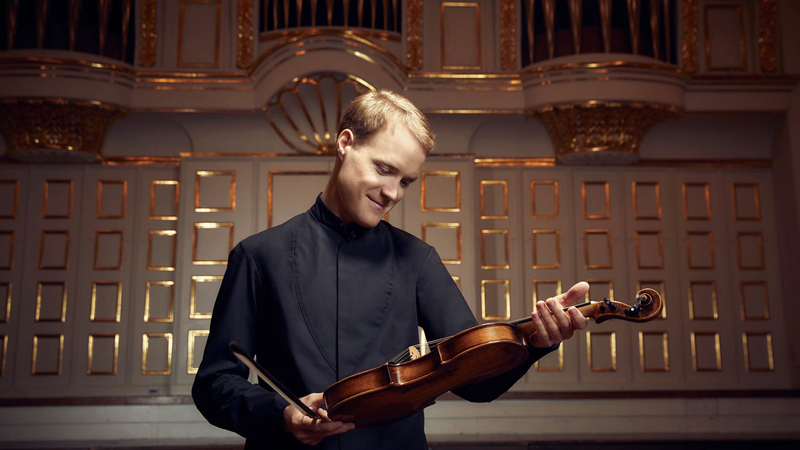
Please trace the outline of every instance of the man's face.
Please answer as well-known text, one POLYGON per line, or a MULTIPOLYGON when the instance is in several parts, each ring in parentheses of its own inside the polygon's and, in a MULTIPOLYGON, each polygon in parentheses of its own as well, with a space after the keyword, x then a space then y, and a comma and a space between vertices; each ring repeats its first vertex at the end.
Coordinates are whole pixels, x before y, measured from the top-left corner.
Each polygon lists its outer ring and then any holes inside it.
POLYGON ((371 228, 376 226, 380 221, 403 197, 408 186, 418 178, 421 167, 425 160, 424 149, 415 137, 404 125, 389 123, 366 141, 358 141, 354 146, 351 140, 343 143, 340 135, 339 143, 340 147, 338 157, 342 159, 342 165, 336 181, 341 219, 347 224, 354 222, 364 227, 371 228))

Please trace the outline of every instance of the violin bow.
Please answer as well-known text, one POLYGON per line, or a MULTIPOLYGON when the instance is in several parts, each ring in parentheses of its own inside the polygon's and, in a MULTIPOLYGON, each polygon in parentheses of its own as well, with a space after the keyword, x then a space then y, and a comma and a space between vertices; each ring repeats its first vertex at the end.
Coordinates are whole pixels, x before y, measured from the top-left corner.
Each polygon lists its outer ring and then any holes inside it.
POLYGON ((281 382, 247 354, 242 348, 232 341, 229 345, 229 348, 234 355, 249 368, 254 372, 272 388, 276 392, 287 401, 295 408, 309 417, 313 419, 321 419, 323 418, 312 410, 287 388, 281 382))

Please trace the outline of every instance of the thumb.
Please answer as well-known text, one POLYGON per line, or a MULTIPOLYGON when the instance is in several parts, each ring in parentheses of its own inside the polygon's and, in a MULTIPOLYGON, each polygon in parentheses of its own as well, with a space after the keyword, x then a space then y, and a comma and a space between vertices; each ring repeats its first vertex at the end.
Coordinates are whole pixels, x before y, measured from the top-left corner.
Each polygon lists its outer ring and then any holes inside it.
POLYGON ((566 293, 562 294, 561 303, 565 306, 570 305, 588 293, 590 287, 588 283, 583 281, 577 283, 569 289, 566 293))

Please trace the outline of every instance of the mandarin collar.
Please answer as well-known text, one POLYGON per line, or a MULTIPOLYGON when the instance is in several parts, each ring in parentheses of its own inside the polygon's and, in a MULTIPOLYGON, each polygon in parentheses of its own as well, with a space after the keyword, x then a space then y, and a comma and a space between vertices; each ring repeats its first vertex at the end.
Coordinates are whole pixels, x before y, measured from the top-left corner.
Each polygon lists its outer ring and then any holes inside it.
POLYGON ((348 240, 364 234, 371 229, 365 228, 354 222, 349 226, 345 225, 341 218, 331 211, 323 201, 320 193, 317 198, 315 203, 310 210, 312 216, 322 224, 330 228, 347 240, 348 240))

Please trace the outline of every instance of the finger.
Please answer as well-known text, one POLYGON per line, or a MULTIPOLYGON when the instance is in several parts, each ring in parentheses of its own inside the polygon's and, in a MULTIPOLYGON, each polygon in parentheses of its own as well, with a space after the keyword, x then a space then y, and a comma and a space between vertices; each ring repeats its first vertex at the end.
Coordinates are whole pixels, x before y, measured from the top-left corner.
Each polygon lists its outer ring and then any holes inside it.
POLYGON ((344 426, 345 424, 341 422, 336 421, 332 422, 328 422, 317 420, 316 425, 315 431, 320 432, 327 434, 332 432, 344 426))
POLYGON ((318 408, 324 404, 324 398, 323 394, 319 393, 312 393, 300 399, 308 406, 313 410, 318 408))
POLYGON ((548 299, 546 303, 548 307, 552 312, 552 314, 563 338, 568 340, 572 335, 574 330, 574 326, 570 318, 559 306, 555 300, 548 299))
POLYGON ((532 319, 536 332, 533 339, 531 343, 534 347, 545 348, 550 347, 553 345, 550 339, 549 334, 543 322, 537 306, 537 310, 534 310, 532 314, 532 319))
POLYGON ((589 289, 589 285, 586 281, 581 281, 572 286, 567 292, 555 297, 559 300, 562 306, 567 306, 572 304, 579 299, 588 293, 589 289))
POLYGON ((543 324, 547 330, 553 345, 554 344, 559 343, 563 340, 561 332, 558 325, 551 314, 549 309, 545 303, 546 302, 538 302, 537 306, 539 314, 541 315, 543 324))
POLYGON ((589 319, 584 316, 578 309, 574 307, 569 307, 568 312, 575 327, 575 329, 581 330, 585 329, 588 325, 589 319))

